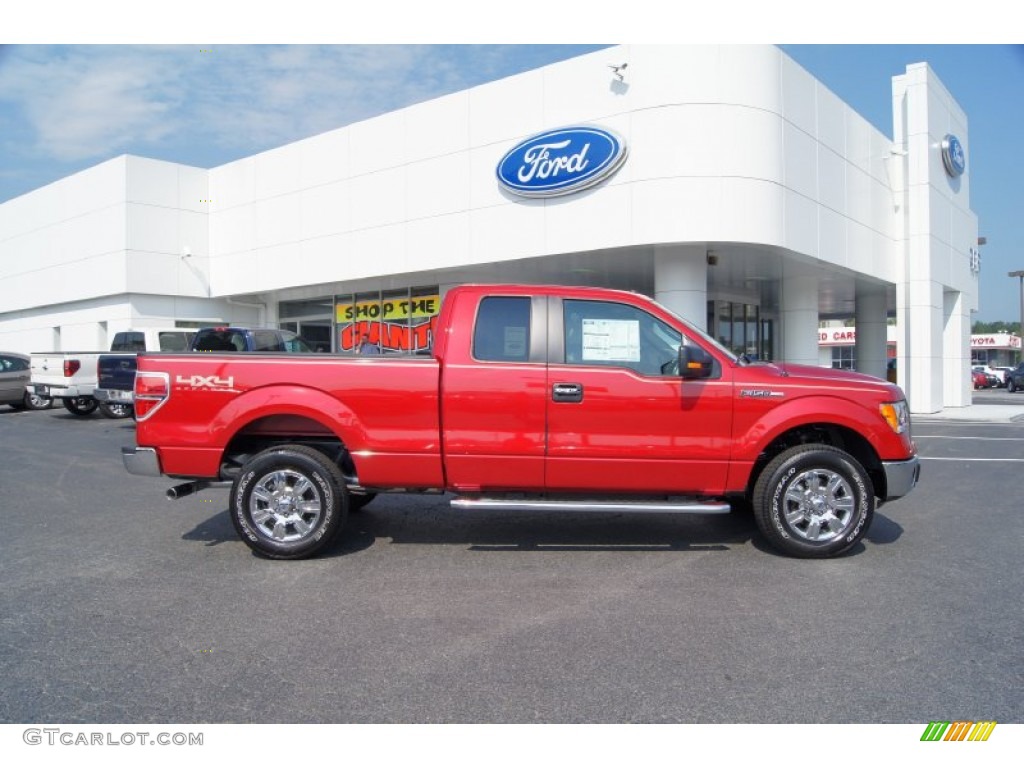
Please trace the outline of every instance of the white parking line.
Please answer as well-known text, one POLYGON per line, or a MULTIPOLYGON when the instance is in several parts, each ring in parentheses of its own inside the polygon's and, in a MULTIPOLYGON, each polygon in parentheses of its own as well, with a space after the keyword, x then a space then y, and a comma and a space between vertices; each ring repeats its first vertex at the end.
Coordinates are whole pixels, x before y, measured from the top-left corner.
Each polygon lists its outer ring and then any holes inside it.
POLYGON ((983 458, 951 457, 932 457, 919 455, 918 458, 923 461, 959 461, 964 462, 968 461, 975 462, 1013 462, 1024 463, 1024 458, 983 458))
POLYGON ((993 441, 1013 441, 1024 442, 1024 438, 996 437, 983 437, 961 436, 931 435, 923 435, 915 434, 914 439, 924 438, 935 439, 960 440, 965 440, 980 441, 984 440, 993 441))

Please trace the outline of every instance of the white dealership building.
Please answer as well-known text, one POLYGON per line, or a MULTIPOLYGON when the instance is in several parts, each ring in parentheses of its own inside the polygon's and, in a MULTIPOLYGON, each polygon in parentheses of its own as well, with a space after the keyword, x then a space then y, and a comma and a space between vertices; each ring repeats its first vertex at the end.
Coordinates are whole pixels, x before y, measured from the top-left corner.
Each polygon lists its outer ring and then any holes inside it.
POLYGON ((607 49, 382 115, 212 169, 123 155, 0 205, 0 350, 103 349, 116 331, 131 327, 236 323, 290 327, 326 347, 346 352, 365 329, 387 350, 417 350, 429 337, 429 321, 446 289, 467 282, 557 283, 625 288, 652 295, 735 350, 765 359, 819 364, 819 321, 844 318, 856 321, 855 368, 885 377, 888 319, 896 319, 898 380, 918 414, 970 403, 970 319, 978 299, 977 220, 970 207, 970 145, 966 115, 927 64, 912 64, 892 80, 892 136, 880 132, 775 46, 623 46, 607 49), (514 189, 498 170, 517 151, 550 178, 570 176, 599 158, 580 151, 558 158, 558 147, 591 129, 618 142, 617 154, 600 173, 566 189, 514 189))

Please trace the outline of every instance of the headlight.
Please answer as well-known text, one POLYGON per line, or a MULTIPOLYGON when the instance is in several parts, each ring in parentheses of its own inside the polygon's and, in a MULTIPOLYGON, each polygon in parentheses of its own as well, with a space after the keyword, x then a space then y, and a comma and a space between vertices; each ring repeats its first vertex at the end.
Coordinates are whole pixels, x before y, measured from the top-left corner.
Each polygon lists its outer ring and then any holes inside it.
POLYGON ((908 407, 905 400, 892 403, 884 403, 880 405, 880 412, 882 416, 896 434, 901 434, 909 428, 910 420, 908 407))

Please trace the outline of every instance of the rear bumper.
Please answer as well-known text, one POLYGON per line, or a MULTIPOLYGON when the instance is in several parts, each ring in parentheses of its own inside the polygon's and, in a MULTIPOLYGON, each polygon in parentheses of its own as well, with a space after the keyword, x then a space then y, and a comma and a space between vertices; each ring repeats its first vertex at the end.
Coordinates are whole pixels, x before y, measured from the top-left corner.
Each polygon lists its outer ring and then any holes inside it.
POLYGON ((920 459, 915 456, 908 460, 895 462, 882 462, 886 480, 886 494, 885 501, 895 500, 908 494, 916 485, 920 476, 920 459))
POLYGON ((94 397, 94 389, 75 385, 69 386, 59 386, 40 384, 31 384, 27 386, 36 396, 58 399, 81 397, 94 397))
POLYGON ((134 394, 132 390, 110 389, 96 389, 94 392, 95 399, 101 402, 106 402, 131 405, 134 403, 134 394))
POLYGON ((123 463, 127 471, 132 474, 158 477, 163 475, 161 469, 158 455, 155 449, 142 447, 130 446, 121 449, 123 463))

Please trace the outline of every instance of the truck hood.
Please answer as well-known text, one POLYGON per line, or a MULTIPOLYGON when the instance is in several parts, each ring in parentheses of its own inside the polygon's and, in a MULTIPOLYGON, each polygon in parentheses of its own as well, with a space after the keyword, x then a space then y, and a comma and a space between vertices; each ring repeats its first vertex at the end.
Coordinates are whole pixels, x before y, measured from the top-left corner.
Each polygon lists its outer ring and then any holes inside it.
POLYGON ((768 371, 773 370, 776 376, 783 380, 789 379, 795 383, 798 381, 805 384, 820 383, 830 385, 843 385, 855 387, 869 388, 877 391, 890 392, 895 399, 905 399, 900 388, 881 378, 852 371, 815 366, 786 363, 774 363, 761 366, 765 374, 770 375, 768 371))

